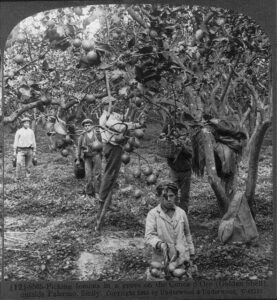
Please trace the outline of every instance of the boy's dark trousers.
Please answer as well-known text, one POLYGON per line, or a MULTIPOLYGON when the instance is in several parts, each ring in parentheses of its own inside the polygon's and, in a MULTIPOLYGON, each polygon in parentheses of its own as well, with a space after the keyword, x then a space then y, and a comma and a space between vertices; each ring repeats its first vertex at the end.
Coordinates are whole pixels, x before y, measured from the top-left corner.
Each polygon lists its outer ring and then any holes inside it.
POLYGON ((191 169, 190 169, 186 171, 176 171, 171 168, 170 169, 170 175, 171 179, 175 182, 180 190, 180 201, 178 205, 181 208, 187 213, 188 213, 189 201, 190 188, 191 178, 192 173, 191 169))
POLYGON ((96 155, 86 157, 85 155, 84 157, 85 171, 87 181, 85 190, 86 194, 90 196, 94 196, 96 194, 94 193, 99 193, 100 186, 101 182, 101 171, 102 159, 100 154, 96 154, 96 155))
POLYGON ((103 153, 104 155, 106 160, 106 164, 102 179, 102 180, 99 193, 100 198, 104 203, 109 193, 112 189, 117 179, 121 165, 121 156, 123 152, 123 150, 121 146, 115 145, 108 143, 104 145, 103 153))

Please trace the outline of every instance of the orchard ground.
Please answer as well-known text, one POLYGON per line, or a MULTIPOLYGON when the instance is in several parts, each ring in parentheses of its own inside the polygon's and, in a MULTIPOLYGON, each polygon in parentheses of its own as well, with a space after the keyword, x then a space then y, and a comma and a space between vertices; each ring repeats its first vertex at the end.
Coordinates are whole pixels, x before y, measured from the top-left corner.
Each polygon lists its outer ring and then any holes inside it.
MULTIPOLYGON (((120 207, 120 212, 107 212, 101 236, 95 234, 93 230, 98 206, 94 201, 86 199, 80 192, 84 185, 84 180, 77 180, 73 175, 73 157, 62 157, 60 153, 49 151, 47 136, 43 130, 38 135, 38 165, 33 168, 31 179, 19 185, 15 181, 15 170, 12 166, 12 153, 13 133, 5 134, 5 261, 5 280, 144 280, 150 256, 150 249, 143 244, 145 218, 149 210, 158 204, 155 194, 155 186, 146 184, 145 178, 135 179, 131 174, 138 161, 137 155, 132 154, 131 162, 126 166, 122 166, 117 188, 114 193, 113 202, 120 207), (140 199, 135 199, 133 192, 136 187, 142 190, 143 194, 140 199)), ((260 157, 258 177, 256 192, 257 210, 256 223, 260 235, 258 241, 250 245, 222 245, 217 238, 217 232, 220 219, 215 197, 206 178, 198 178, 193 175, 191 187, 191 196, 189 214, 190 225, 196 250, 196 262, 199 273, 194 279, 266 279, 273 275, 273 226, 272 145, 264 145, 260 157)), ((168 176, 168 168, 165 159, 155 156, 153 141, 161 128, 153 124, 149 126, 139 152, 155 170, 160 170, 159 180, 168 176)), ((239 174, 239 188, 244 189, 247 169, 246 162, 241 162, 239 174)), ((146 163, 142 159, 142 166, 146 163)))

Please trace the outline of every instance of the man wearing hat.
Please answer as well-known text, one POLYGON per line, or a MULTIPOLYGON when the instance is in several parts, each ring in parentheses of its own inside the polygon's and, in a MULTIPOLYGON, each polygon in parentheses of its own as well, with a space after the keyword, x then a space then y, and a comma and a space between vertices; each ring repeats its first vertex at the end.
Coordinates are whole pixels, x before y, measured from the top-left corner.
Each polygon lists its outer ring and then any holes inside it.
POLYGON ((111 192, 114 185, 118 176, 121 165, 121 158, 123 151, 122 145, 125 141, 124 136, 127 130, 141 128, 143 124, 130 122, 127 122, 124 120, 128 112, 125 115, 114 111, 120 108, 116 107, 115 98, 110 95, 110 100, 113 106, 113 111, 109 113, 109 96, 102 98, 103 112, 99 120, 99 124, 103 129, 101 131, 101 135, 104 146, 103 153, 105 157, 106 161, 106 166, 104 171, 100 189, 100 202, 104 203, 108 197, 111 197, 111 192))
POLYGON ((195 251, 190 230, 188 219, 185 211, 176 205, 178 191, 178 187, 174 182, 168 181, 160 183, 157 187, 157 194, 160 200, 160 204, 151 210, 148 214, 146 219, 145 240, 147 244, 151 245, 153 250, 152 261, 163 263, 165 253, 168 257, 169 261, 175 261, 177 266, 188 265, 189 261, 193 258, 195 251))
POLYGON ((17 130, 15 135, 13 149, 14 147, 14 156, 16 159, 16 180, 20 179, 21 175, 21 171, 24 163, 25 161, 25 169, 26 177, 29 178, 30 176, 30 170, 33 156, 35 156, 36 152, 36 143, 34 131, 30 128, 31 120, 27 117, 26 117, 21 120, 22 128, 21 128, 17 130))
POLYGON ((76 164, 80 164, 80 159, 84 160, 86 178, 87 182, 86 184, 85 191, 86 195, 93 197, 99 198, 99 191, 101 180, 101 167, 102 161, 101 150, 100 152, 93 148, 93 143, 96 141, 101 141, 100 133, 96 131, 93 127, 93 121, 90 119, 85 119, 82 121, 82 125, 85 130, 83 134, 81 134, 78 140, 77 153, 77 159, 76 164))

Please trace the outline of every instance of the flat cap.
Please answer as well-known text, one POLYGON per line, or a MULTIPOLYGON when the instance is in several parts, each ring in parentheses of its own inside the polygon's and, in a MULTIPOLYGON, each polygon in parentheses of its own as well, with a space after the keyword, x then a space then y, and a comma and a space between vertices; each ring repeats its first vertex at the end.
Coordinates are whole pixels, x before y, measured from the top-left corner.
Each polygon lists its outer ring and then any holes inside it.
POLYGON ((26 117, 23 118, 23 120, 22 118, 20 122, 22 123, 27 121, 30 122, 31 122, 30 118, 26 117))
POLYGON ((84 125, 90 123, 88 124, 93 124, 93 121, 92 120, 87 118, 88 119, 84 119, 81 124, 83 127, 84 125))
POLYGON ((162 193, 162 190, 167 189, 168 189, 172 190, 174 194, 177 194, 178 192, 178 187, 174 182, 168 181, 164 181, 160 183, 159 183, 157 187, 156 188, 157 194, 159 197, 162 193))

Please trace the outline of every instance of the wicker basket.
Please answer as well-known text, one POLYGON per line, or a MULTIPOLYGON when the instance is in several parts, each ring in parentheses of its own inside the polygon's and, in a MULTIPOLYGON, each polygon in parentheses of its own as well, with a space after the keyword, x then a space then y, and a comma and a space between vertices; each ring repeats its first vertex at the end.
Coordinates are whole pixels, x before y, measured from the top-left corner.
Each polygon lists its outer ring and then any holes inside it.
POLYGON ((169 158, 175 157, 174 156, 176 152, 177 148, 173 142, 173 141, 168 138, 159 139, 161 138, 159 138, 156 143, 156 154, 162 157, 169 158))

